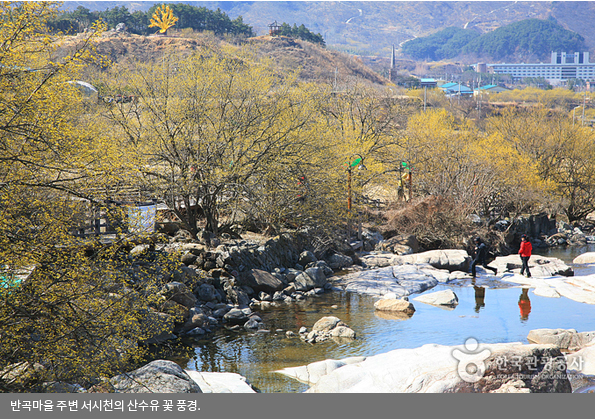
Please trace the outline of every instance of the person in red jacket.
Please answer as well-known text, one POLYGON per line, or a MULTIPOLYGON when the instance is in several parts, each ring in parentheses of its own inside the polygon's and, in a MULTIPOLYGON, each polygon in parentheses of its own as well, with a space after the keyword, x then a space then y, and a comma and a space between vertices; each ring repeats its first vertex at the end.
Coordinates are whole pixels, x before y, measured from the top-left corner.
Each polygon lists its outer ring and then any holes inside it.
POLYGON ((522 262, 521 275, 525 274, 526 277, 531 277, 531 272, 530 274, 528 262, 531 256, 532 252, 532 246, 530 242, 527 237, 524 233, 521 237, 521 242, 519 252, 520 257, 522 262))

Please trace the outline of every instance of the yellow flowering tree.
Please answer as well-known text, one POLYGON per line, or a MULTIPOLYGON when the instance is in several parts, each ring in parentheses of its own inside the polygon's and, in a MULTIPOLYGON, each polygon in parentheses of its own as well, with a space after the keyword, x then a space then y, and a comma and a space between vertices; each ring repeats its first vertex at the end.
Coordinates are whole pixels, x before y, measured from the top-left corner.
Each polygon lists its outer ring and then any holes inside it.
POLYGON ((69 53, 59 54, 56 48, 59 40, 47 30, 46 22, 58 13, 58 4, 47 2, 0 3, 0 342, 0 392, 45 391, 44 383, 58 381, 91 385, 97 380, 128 368, 142 357, 143 351, 137 342, 147 335, 141 321, 151 303, 155 283, 150 280, 140 288, 131 281, 131 266, 122 258, 117 246, 83 243, 69 232, 84 209, 84 198, 93 199, 92 191, 100 189, 102 184, 116 184, 120 152, 93 116, 95 104, 85 101, 73 80, 78 80, 86 63, 93 60, 92 42, 104 29, 97 25, 69 53))
POLYGON ((154 27, 159 27, 159 33, 166 34, 167 30, 175 25, 178 20, 178 18, 173 15, 173 10, 167 5, 163 5, 158 7, 150 19, 150 23, 149 28, 154 27))

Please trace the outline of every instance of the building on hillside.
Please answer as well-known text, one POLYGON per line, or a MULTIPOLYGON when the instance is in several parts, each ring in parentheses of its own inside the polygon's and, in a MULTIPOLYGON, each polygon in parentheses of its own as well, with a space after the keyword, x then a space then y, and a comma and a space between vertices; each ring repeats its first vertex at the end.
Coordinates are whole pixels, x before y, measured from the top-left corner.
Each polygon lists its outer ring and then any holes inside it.
POLYGON ((438 87, 443 91, 446 96, 469 96, 473 94, 473 90, 467 86, 457 83, 452 82, 443 84, 438 87))
POLYGON ((421 87, 428 88, 433 88, 437 87, 437 82, 435 79, 431 78, 422 78, 421 77, 420 82, 421 87))
POLYGON ((550 82, 557 83, 572 79, 581 79, 587 81, 595 81, 595 63, 589 63, 589 52, 576 52, 572 54, 568 54, 564 52, 552 52, 550 63, 520 64, 486 64, 495 74, 508 74, 512 76, 513 80, 520 80, 527 77, 538 78, 542 77, 550 82))
POLYGON ((473 94, 475 95, 482 94, 486 93, 484 94, 500 93, 505 91, 509 91, 510 90, 506 88, 501 86, 493 85, 489 85, 481 86, 481 87, 474 89, 473 94))
POLYGON ((278 24, 276 20, 274 22, 268 25, 269 29, 269 35, 272 36, 276 36, 280 34, 281 30, 281 25, 278 24))

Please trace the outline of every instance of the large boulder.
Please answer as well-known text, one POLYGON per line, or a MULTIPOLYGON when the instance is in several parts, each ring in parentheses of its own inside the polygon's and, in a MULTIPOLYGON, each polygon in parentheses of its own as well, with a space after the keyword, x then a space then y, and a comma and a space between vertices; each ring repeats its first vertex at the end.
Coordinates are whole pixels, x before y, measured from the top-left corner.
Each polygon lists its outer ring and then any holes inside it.
POLYGON ((595 345, 589 345, 576 352, 572 353, 566 355, 567 368, 572 371, 576 371, 583 374, 591 376, 595 375, 595 345))
MULTIPOLYGON (((573 270, 561 260, 557 258, 551 258, 533 254, 529 260, 529 267, 532 277, 546 277, 559 275, 562 276, 573 276, 574 274, 573 270)), ((498 273, 519 273, 522 266, 521 260, 519 255, 511 255, 507 256, 499 256, 488 265, 498 269, 498 273)))
POLYGON ((353 265, 353 259, 349 256, 345 255, 341 253, 334 253, 327 258, 326 261, 330 268, 334 270, 341 270, 353 265))
POLYGON ((423 294, 413 299, 416 301, 432 305, 441 306, 453 306, 458 305, 458 298, 456 294, 451 290, 445 290, 427 294, 423 294))
POLYGON ((539 344, 549 344, 554 345, 564 350, 575 351, 587 346, 595 340, 595 332, 580 332, 580 333, 573 329, 534 329, 529 332, 527 339, 529 342, 539 344))
POLYGON ((243 277, 242 285, 247 285, 251 288, 258 293, 259 292, 263 292, 272 294, 276 291, 282 290, 286 285, 279 279, 270 273, 259 269, 252 269, 243 277))
POLYGON ((357 272, 340 277, 336 283, 343 286, 346 291, 351 292, 374 295, 378 296, 393 295, 397 298, 407 296, 413 293, 420 293, 435 286, 441 282, 445 282, 449 280, 449 273, 441 270, 438 270, 428 265, 399 265, 395 266, 357 272))
POLYGON ((322 268, 316 267, 312 267, 307 269, 303 272, 297 275, 293 283, 297 291, 301 291, 305 292, 317 288, 323 288, 327 283, 326 277, 322 268))
POLYGON ((380 254, 372 254, 361 257, 362 262, 369 267, 378 267, 399 265, 408 264, 427 264, 437 269, 442 269, 450 271, 460 271, 467 272, 470 266, 471 258, 465 250, 449 249, 451 250, 435 250, 419 253, 404 255, 380 254))
POLYGON ((318 378, 317 382, 306 392, 311 393, 438 393, 471 392, 483 393, 496 392, 532 392, 555 393, 571 392, 571 385, 564 373, 566 369, 565 360, 558 347, 547 345, 525 345, 518 343, 506 343, 501 344, 446 346, 431 344, 412 349, 397 349, 390 352, 368 357, 361 362, 342 366, 318 378), (476 367, 475 373, 468 367, 476 367))
POLYGON ((191 370, 184 370, 198 385, 201 389, 203 393, 256 393, 245 377, 235 373, 223 372, 203 372, 191 370))
POLYGON ((595 252, 588 252, 580 255, 576 257, 573 261, 574 264, 590 264, 595 263, 595 252))
POLYGON ((178 365, 174 362, 165 360, 156 360, 136 370, 113 377, 110 382, 116 393, 200 393, 202 392, 198 384, 178 365))
POLYGON ((412 303, 404 299, 392 299, 386 298, 378 300, 374 304, 375 310, 381 311, 396 312, 403 313, 411 315, 416 311, 412 303))
POLYGON ((293 378, 301 382, 311 385, 317 383, 319 379, 337 369, 346 365, 358 363, 363 361, 366 357, 353 357, 340 360, 329 359, 312 363, 305 366, 294 367, 290 367, 275 371, 274 372, 293 378))

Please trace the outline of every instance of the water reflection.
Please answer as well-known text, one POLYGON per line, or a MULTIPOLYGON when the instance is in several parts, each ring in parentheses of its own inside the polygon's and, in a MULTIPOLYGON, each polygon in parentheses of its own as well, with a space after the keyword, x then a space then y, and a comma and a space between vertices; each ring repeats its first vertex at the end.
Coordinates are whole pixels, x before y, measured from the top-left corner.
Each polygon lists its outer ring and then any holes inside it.
POLYGON ((472 278, 472 279, 471 283, 474 289, 475 299, 475 307, 474 309, 476 313, 479 313, 481 309, 485 307, 485 287, 476 285, 476 278, 472 278))
POLYGON ((473 286, 475 294, 475 307, 474 309, 476 313, 479 313, 481 309, 485 307, 485 289, 486 288, 474 285, 473 286))
POLYGON ((530 311, 531 313, 531 303, 528 294, 529 288, 523 288, 521 294, 519 298, 518 304, 520 311, 520 318, 522 322, 528 321, 529 316, 530 311))

